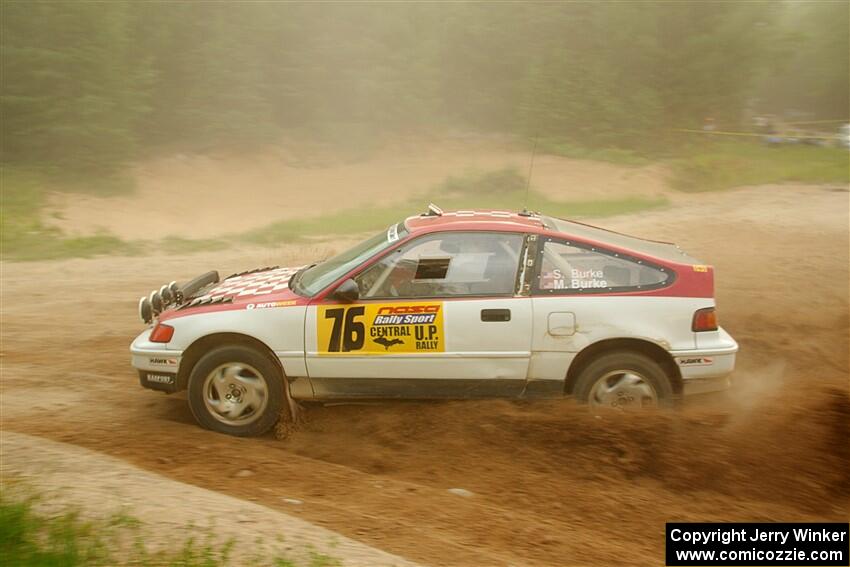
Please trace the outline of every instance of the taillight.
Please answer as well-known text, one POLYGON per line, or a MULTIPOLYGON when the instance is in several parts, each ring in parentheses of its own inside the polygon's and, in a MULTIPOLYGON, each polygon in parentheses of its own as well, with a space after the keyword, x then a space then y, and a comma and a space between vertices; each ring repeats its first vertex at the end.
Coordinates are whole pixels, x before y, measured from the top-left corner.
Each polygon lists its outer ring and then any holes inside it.
POLYGON ((151 342, 162 343, 168 343, 172 338, 174 332, 174 328, 164 324, 158 323, 151 332, 149 339, 151 342))
POLYGON ((707 331, 714 331, 718 330, 718 327, 716 311, 714 307, 710 307, 697 310, 694 314, 692 322, 692 331, 696 332, 707 331))

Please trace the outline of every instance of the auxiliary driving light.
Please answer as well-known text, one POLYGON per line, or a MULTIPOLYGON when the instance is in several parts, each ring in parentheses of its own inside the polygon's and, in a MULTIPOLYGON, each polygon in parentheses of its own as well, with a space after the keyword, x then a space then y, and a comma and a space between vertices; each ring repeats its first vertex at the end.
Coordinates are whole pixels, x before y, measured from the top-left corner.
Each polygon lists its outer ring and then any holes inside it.
POLYGON ((169 286, 164 284, 159 290, 159 294, 162 299, 164 305, 167 306, 171 304, 174 299, 174 297, 169 286))
POLYGON ((161 313, 163 305, 162 303, 162 299, 157 291, 152 291, 149 298, 152 307, 155 314, 161 313))
POLYGON ((183 294, 176 282, 177 281, 171 281, 168 286, 172 293, 174 300, 174 302, 179 304, 183 302, 183 294))
POLYGON ((144 296, 140 298, 139 305, 139 315, 143 322, 147 324, 151 323, 153 319, 153 312, 151 304, 148 298, 144 296))

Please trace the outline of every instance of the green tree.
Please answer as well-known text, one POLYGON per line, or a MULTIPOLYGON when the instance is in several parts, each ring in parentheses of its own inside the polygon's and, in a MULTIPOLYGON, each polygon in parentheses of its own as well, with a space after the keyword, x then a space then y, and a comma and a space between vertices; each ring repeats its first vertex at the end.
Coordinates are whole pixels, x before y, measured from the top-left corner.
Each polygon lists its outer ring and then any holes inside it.
POLYGON ((850 119, 850 32, 847 25, 850 20, 850 5, 846 2, 823 2, 816 2, 787 4, 781 18, 775 23, 775 32, 777 39, 777 60, 762 73, 758 94, 760 111, 781 114, 790 110, 811 114, 814 119, 850 119))
POLYGON ((132 51, 131 12, 129 4, 117 2, 105 9, 100 3, 41 3, 3 2, 2 7, 2 97, 0 107, 3 121, 2 136, 2 157, 6 161, 10 160, 51 164, 62 169, 90 170, 113 166, 133 156, 138 122, 145 112, 147 99, 146 83, 151 71, 132 51))
POLYGON ((119 165, 146 152, 201 151, 224 146, 242 148, 275 142, 281 136, 349 141, 353 145, 374 144, 399 134, 464 130, 541 137, 578 146, 641 148, 664 142, 671 129, 698 126, 706 116, 734 127, 757 94, 775 113, 790 108, 828 118, 848 117, 848 4, 844 2, 793 2, 413 3, 32 2, 7 0, 2 3, 2 145, 0 157, 4 162, 48 164, 62 170, 89 170, 119 165))

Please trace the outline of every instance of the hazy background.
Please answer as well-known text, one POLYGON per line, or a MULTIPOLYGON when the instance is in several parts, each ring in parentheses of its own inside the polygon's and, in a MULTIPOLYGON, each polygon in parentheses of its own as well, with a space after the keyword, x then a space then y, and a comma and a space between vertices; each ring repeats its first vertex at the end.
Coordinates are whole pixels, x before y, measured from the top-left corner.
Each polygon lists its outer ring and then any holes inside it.
POLYGON ((621 148, 644 155, 671 148, 673 128, 701 127, 708 116, 727 129, 739 130, 755 114, 771 113, 797 120, 848 119, 848 25, 850 14, 847 2, 392 3, 327 3, 3 2, 2 31, 3 95, 3 163, 48 165, 76 170, 111 167, 152 154, 273 144, 283 136, 355 147, 377 147, 398 135, 423 134, 439 137, 453 131, 497 133, 589 148, 621 148))

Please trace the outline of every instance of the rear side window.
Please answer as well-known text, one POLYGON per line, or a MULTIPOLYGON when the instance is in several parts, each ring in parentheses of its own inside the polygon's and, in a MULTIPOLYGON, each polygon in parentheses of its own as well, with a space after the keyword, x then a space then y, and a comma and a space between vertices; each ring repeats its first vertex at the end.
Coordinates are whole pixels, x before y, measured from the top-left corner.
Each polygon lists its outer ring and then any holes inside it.
POLYGON ((549 294, 584 293, 654 289, 672 283, 673 273, 668 269, 648 263, 642 260, 601 249, 560 241, 550 240, 543 243, 535 287, 536 291, 549 294))

